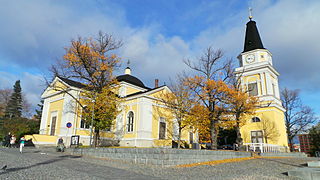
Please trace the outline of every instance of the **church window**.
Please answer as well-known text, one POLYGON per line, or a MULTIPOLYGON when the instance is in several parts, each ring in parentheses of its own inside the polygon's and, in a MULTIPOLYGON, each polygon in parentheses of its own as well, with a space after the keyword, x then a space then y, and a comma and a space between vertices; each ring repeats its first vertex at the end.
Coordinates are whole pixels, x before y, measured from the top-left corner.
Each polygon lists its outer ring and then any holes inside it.
MULTIPOLYGON (((81 119, 80 124, 80 128, 89 129, 90 128, 90 124, 88 121, 87 123, 84 116, 82 116, 81 119)), ((87 106, 84 106, 83 111, 86 111, 87 110, 87 106)))
POLYGON ((86 119, 82 118, 81 119, 80 124, 80 128, 89 129, 90 127, 89 123, 84 120, 86 119))
POLYGON ((263 132, 261 131, 251 131, 251 142, 254 143, 263 143, 263 132))
POLYGON ((260 118, 258 117, 253 117, 252 120, 252 122, 261 122, 260 118))
POLYGON ((166 125, 165 118, 161 117, 160 116, 159 129, 159 139, 165 139, 166 133, 166 125))
POLYGON ((80 128, 84 128, 85 126, 85 120, 83 119, 81 119, 80 126, 80 128))
POLYGON ((131 110, 128 114, 127 119, 127 132, 133 132, 134 126, 133 127, 134 123, 134 115, 132 111, 131 110))
POLYGON ((258 95, 258 91, 257 82, 252 83, 248 84, 248 91, 250 96, 257 96, 258 95))

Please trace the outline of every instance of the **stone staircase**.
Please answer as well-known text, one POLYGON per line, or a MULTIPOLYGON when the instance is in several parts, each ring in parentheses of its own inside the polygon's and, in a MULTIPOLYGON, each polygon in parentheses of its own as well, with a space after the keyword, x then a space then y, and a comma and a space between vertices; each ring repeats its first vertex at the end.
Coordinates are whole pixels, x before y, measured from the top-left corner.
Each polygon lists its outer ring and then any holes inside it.
POLYGON ((312 161, 308 162, 308 167, 299 168, 292 170, 288 172, 288 176, 296 177, 300 178, 304 180, 320 180, 320 162, 319 160, 317 161, 312 161))

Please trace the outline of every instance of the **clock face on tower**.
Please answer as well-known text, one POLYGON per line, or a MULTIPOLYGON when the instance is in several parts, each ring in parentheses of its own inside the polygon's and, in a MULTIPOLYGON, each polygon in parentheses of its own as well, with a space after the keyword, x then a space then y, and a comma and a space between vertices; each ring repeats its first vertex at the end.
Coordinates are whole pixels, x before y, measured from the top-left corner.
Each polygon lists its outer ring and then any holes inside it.
POLYGON ((247 63, 251 63, 255 61, 255 56, 251 54, 250 54, 245 57, 247 58, 245 58, 247 63))

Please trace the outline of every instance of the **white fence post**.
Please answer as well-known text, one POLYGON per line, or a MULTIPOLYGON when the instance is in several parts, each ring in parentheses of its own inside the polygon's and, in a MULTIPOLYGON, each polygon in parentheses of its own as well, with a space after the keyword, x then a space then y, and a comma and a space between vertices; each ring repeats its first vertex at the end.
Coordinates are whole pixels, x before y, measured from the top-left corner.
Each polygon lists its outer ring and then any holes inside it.
POLYGON ((244 143, 245 146, 246 144, 246 151, 252 150, 252 151, 256 152, 256 148, 260 148, 261 153, 268 152, 273 152, 277 153, 282 152, 282 148, 286 148, 285 147, 277 145, 272 144, 258 143, 244 143))

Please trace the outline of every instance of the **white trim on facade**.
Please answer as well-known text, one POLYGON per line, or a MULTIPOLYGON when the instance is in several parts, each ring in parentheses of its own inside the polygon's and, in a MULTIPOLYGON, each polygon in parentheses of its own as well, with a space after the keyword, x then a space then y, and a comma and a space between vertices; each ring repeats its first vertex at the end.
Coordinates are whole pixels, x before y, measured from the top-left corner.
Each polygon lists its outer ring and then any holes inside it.
POLYGON ((40 124, 39 134, 47 134, 47 130, 46 132, 47 127, 46 127, 48 123, 47 124, 49 113, 49 111, 48 113, 50 105, 48 104, 50 104, 48 99, 44 99, 43 108, 40 124))

